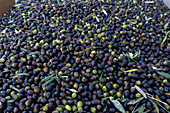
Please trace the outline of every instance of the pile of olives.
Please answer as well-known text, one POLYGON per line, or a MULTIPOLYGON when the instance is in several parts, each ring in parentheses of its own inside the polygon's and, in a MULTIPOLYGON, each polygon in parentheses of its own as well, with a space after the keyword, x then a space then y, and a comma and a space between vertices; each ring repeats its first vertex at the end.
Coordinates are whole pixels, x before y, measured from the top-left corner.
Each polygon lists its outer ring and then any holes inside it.
POLYGON ((150 1, 144 0, 27 0, 18 4, 0 18, 0 109, 0 113, 85 113, 148 113, 165 113, 170 111, 170 53, 170 30, 170 11, 161 1, 157 0, 150 1))

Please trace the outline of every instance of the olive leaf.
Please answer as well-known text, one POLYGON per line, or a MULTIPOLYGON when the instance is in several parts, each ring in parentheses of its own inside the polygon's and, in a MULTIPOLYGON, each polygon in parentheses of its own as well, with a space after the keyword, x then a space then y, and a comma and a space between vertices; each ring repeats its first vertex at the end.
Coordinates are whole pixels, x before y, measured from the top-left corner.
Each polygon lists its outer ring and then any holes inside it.
POLYGON ((153 100, 149 99, 149 100, 153 105, 155 108, 157 113, 159 113, 159 109, 157 105, 153 100))
POLYGON ((122 72, 131 72, 138 71, 138 69, 133 69, 124 71, 122 72))
POLYGON ((150 113, 152 109, 152 108, 148 110, 143 113, 150 113))
POLYGON ((101 100, 104 100, 109 99, 111 96, 107 97, 106 97, 101 100))
POLYGON ((129 23, 136 24, 135 22, 131 22, 129 23))
POLYGON ((170 31, 168 31, 165 36, 161 44, 161 47, 167 39, 168 35, 170 32, 170 31))
POLYGON ((17 45, 20 46, 21 44, 21 40, 19 38, 17 45))
POLYGON ((153 1, 145 1, 145 3, 149 3, 150 4, 155 2, 153 1))
POLYGON ((64 105, 58 105, 58 107, 62 108, 66 108, 65 107, 64 105))
POLYGON ((133 112, 143 113, 146 108, 145 103, 142 105, 133 112))
POLYGON ((9 28, 5 28, 1 33, 5 34, 7 29, 9 28))
POLYGON ((41 52, 32 52, 27 55, 27 56, 39 54, 41 52))
POLYGON ((100 83, 102 79, 102 77, 104 73, 103 72, 99 78, 100 83))
POLYGON ((51 27, 55 27, 55 24, 50 23, 49 26, 51 27))
POLYGON ((6 102, 11 103, 15 102, 16 101, 12 99, 13 100, 9 100, 6 102))
POLYGON ((163 109, 166 111, 168 112, 166 113, 170 113, 168 110, 159 103, 156 101, 155 100, 156 104, 157 104, 163 109))
POLYGON ((45 22, 46 20, 45 15, 43 13, 42 16, 44 20, 45 22))
POLYGON ((6 55, 5 54, 0 58, 4 58, 6 55))
POLYGON ((60 4, 60 2, 61 1, 57 0, 57 3, 60 4))
MULTIPOLYGON (((69 72, 71 71, 68 71, 60 74, 58 74, 59 76, 67 74, 71 73, 69 72)), ((62 77, 63 77, 64 76, 62 76, 62 77)))
POLYGON ((15 74, 15 76, 21 76, 19 75, 27 76, 31 76, 27 73, 18 73, 20 74, 15 74))
POLYGON ((77 93, 78 91, 74 89, 67 89, 74 93, 77 93))
POLYGON ((146 21, 153 19, 150 17, 149 19, 146 15, 145 18, 146 21))
POLYGON ((166 30, 169 24, 169 22, 164 25, 164 30, 166 30))
POLYGON ((146 93, 150 99, 154 100, 168 106, 168 104, 164 102, 159 99, 155 98, 150 94, 146 93))
POLYGON ((147 97, 143 90, 138 86, 136 84, 135 87, 139 93, 140 92, 147 100, 147 97))
POLYGON ((101 32, 101 28, 97 29, 97 32, 100 33, 101 32))
POLYGON ((158 68, 153 66, 153 68, 152 66, 153 70, 162 70, 164 69, 158 68))
POLYGON ((12 71, 10 70, 5 70, 1 73, 7 73, 8 72, 12 73, 12 71))
POLYGON ((19 31, 15 29, 15 33, 18 34, 19 34, 19 31))
POLYGON ((41 80, 40 84, 41 83, 44 82, 52 78, 55 74, 51 74, 53 75, 50 75, 41 80))
POLYGON ((93 81, 92 84, 93 85, 97 84, 99 81, 93 81))
POLYGON ((101 83, 99 83, 100 87, 103 87, 103 84, 101 83))
POLYGON ((120 100, 122 102, 128 101, 129 99, 124 97, 124 94, 121 98, 117 98, 117 100, 120 100))
POLYGON ((123 107, 119 101, 118 100, 114 100, 114 97, 111 97, 109 98, 110 100, 119 111, 123 113, 126 113, 125 109, 123 107))
POLYGON ((95 17, 97 22, 100 22, 99 18, 96 16, 95 17))
POLYGON ((108 15, 106 11, 103 9, 102 8, 102 12, 107 16, 108 15))
POLYGON ((163 72, 161 72, 157 71, 158 74, 165 77, 166 78, 170 79, 170 74, 163 72))
POLYGON ((93 46, 92 46, 88 48, 87 48, 80 53, 83 53, 93 48, 93 46))
POLYGON ((15 4, 14 7, 18 7, 22 6, 21 2, 20 4, 15 4))
POLYGON ((132 109, 132 113, 135 113, 135 110, 139 104, 139 101, 135 106, 133 110, 132 109))
POLYGON ((52 77, 52 78, 44 83, 42 87, 44 87, 48 85, 55 80, 55 77, 52 77))
POLYGON ((26 51, 28 50, 24 48, 20 48, 21 51, 26 51))
POLYGON ((66 0, 64 0, 63 5, 66 5, 66 0))
POLYGON ((106 27, 109 27, 104 23, 102 24, 106 27))
POLYGON ((103 110, 103 112, 106 112, 107 110, 107 105, 106 105, 103 110))
POLYGON ((133 100, 131 100, 126 104, 129 105, 133 105, 139 102, 145 98, 143 97, 138 98, 133 100))
POLYGON ((15 22, 12 20, 7 23, 9 24, 15 22))
POLYGON ((74 99, 72 97, 68 96, 67 95, 66 99, 74 99))
POLYGON ((11 88, 18 92, 20 92, 19 89, 18 89, 13 86, 11 88))

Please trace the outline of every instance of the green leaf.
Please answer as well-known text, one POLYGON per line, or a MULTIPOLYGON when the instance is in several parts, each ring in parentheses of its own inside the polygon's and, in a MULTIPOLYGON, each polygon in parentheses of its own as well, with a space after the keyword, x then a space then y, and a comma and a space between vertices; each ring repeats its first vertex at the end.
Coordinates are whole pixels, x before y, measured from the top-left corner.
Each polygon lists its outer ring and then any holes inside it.
POLYGON ((133 105, 141 101, 141 99, 142 101, 144 97, 141 97, 133 100, 131 100, 126 104, 129 105, 133 105))
POLYGON ((153 1, 145 1, 145 3, 149 3, 150 4, 155 2, 153 1))
POLYGON ((27 76, 31 76, 27 73, 18 73, 20 74, 15 74, 15 76, 21 76, 19 75, 27 76))
POLYGON ((41 52, 32 52, 27 55, 27 56, 39 54, 41 52))
POLYGON ((125 109, 123 107, 119 101, 118 100, 114 100, 114 97, 111 97, 109 98, 110 100, 119 111, 123 113, 126 113, 125 109))
POLYGON ((52 78, 44 83, 42 87, 44 87, 48 85, 55 80, 55 77, 52 77, 52 78))
POLYGON ((93 85, 97 84, 99 81, 93 81, 92 84, 93 85))
POLYGON ((104 100, 111 98, 109 97, 111 96, 107 97, 106 97, 101 100, 104 100))
POLYGON ((103 112, 106 112, 107 110, 107 105, 106 105, 103 110, 103 112))
POLYGON ((149 99, 149 100, 153 105, 156 110, 157 113, 159 113, 159 109, 157 105, 153 100, 149 99))
POLYGON ((83 53, 93 48, 93 46, 92 46, 88 48, 87 48, 80 53, 83 53))
POLYGON ((138 86, 136 84, 135 87, 139 93, 140 92, 147 100, 147 97, 143 90, 138 86))
POLYGON ((135 112, 142 113, 144 113, 145 108, 146 110, 145 102, 144 104, 140 106, 140 107, 135 110, 135 112))
POLYGON ((164 25, 164 30, 166 30, 169 24, 169 22, 164 25))
POLYGON ((124 71, 122 72, 131 72, 138 71, 138 69, 133 69, 124 71))
POLYGON ((55 74, 51 74, 53 75, 50 75, 41 80, 40 84, 41 83, 44 82, 52 78, 55 74))
POLYGON ((170 79, 170 74, 163 72, 161 72, 157 71, 158 74, 165 77, 166 78, 170 79))
POLYGON ((28 50, 24 48, 20 48, 21 51, 26 51, 28 50))
POLYGON ((161 47, 167 39, 167 34, 166 34, 161 44, 161 47))
POLYGON ((102 77, 104 73, 103 72, 99 78, 100 83, 102 79, 102 77))

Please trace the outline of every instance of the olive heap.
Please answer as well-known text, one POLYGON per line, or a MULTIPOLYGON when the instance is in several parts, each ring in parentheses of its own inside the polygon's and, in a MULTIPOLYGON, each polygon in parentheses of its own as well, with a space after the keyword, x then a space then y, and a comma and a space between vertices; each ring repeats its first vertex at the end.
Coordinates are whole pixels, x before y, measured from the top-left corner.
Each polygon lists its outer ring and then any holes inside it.
POLYGON ((69 0, 64 1, 58 0, 30 0, 24 2, 20 5, 14 7, 0 19, 0 27, 1 31, 0 36, 0 113, 81 113, 134 113, 168 113, 170 110, 170 61, 170 49, 169 26, 170 11, 163 3, 158 0, 151 1, 141 0, 88 0, 73 1, 69 0))

